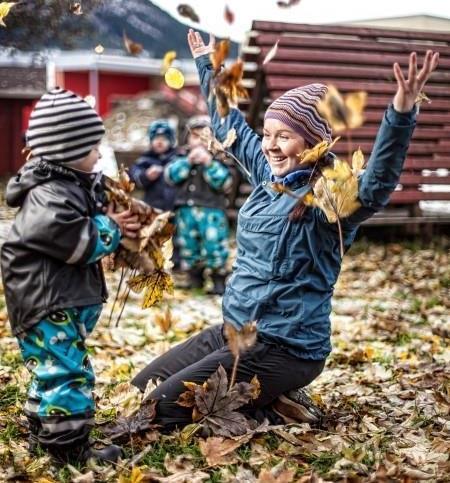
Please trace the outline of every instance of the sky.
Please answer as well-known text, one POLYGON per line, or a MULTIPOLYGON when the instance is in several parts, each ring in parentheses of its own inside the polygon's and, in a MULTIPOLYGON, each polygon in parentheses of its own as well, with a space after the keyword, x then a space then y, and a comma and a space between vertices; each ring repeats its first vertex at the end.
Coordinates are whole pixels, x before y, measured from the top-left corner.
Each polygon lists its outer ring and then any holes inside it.
POLYGON ((276 0, 150 0, 155 4, 179 20, 183 22, 206 31, 210 31, 221 37, 229 37, 235 41, 242 42, 253 20, 265 20, 298 23, 335 23, 343 21, 425 14, 430 15, 450 18, 450 0, 301 0, 298 5, 285 9, 279 8, 276 0), (186 3, 192 6, 200 18, 200 24, 193 24, 177 14, 177 6, 181 3, 186 3), (225 22, 223 14, 226 3, 235 14, 235 21, 231 26, 225 22))

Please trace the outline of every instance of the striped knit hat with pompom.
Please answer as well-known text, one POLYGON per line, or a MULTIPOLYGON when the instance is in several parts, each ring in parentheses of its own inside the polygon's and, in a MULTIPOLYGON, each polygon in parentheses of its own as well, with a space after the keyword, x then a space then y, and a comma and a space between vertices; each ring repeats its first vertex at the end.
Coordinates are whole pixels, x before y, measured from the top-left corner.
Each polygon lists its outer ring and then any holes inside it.
POLYGON ((84 159, 97 144, 105 133, 105 129, 102 120, 94 109, 82 98, 70 91, 57 87, 43 95, 36 105, 31 114, 26 135, 27 144, 31 150, 32 155, 54 163, 68 163, 84 159))
POLYGON ((265 114, 265 119, 275 119, 280 121, 291 128, 313 146, 323 140, 331 142, 331 129, 326 120, 320 114, 318 110, 318 104, 325 96, 327 92, 327 86, 317 83, 292 89, 286 92, 274 101, 268 108, 265 114))

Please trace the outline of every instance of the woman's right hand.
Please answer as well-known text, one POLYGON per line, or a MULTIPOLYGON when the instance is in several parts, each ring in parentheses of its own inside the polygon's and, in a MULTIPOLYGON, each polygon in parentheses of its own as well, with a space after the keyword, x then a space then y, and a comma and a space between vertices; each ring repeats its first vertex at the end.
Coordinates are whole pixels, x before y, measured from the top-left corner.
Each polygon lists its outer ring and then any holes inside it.
POLYGON ((203 40, 199 32, 192 30, 194 29, 189 29, 187 37, 189 46, 193 57, 195 59, 205 54, 209 54, 215 51, 215 39, 214 35, 210 34, 209 44, 205 45, 203 40))

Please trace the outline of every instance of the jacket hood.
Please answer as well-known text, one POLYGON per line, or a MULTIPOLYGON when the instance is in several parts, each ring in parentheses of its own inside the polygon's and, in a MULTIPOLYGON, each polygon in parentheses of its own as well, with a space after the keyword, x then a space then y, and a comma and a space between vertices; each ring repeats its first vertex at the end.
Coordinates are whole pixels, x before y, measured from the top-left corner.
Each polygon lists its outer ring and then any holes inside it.
POLYGON ((53 179, 62 178, 74 180, 86 180, 87 183, 90 179, 90 174, 86 173, 76 172, 68 168, 62 166, 49 163, 37 158, 29 160, 16 175, 10 179, 7 185, 5 198, 8 206, 13 207, 21 207, 28 193, 34 188, 39 185, 47 182, 53 179))

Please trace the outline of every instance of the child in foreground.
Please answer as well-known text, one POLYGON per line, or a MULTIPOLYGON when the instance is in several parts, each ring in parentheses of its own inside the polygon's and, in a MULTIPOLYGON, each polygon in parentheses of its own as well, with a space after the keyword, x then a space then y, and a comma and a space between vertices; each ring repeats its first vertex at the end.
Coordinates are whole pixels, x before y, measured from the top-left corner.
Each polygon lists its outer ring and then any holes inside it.
POLYGON ((8 205, 19 209, 8 237, 1 250, 1 268, 7 308, 12 331, 17 338, 26 367, 33 376, 24 410, 29 422, 31 452, 39 445, 61 462, 82 462, 91 457, 101 460, 117 461, 122 449, 114 445, 94 450, 88 436, 94 424, 95 407, 93 398, 94 374, 84 341, 94 328, 107 297, 107 292, 100 259, 116 250, 122 235, 133 238, 140 227, 136 216, 127 211, 118 214, 106 203, 100 173, 91 172, 99 157, 98 145, 105 131, 102 120, 86 101, 69 91, 56 87, 42 96, 31 114, 26 136, 32 157, 8 184, 5 197, 8 205))

